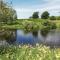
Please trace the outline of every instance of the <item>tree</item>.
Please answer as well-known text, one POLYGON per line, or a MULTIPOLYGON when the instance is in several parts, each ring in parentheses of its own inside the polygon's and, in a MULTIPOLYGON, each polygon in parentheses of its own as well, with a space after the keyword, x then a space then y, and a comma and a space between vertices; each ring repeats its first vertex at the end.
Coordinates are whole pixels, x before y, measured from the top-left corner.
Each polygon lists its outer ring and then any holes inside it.
POLYGON ((6 22, 4 23, 10 22, 14 22, 12 21, 17 19, 17 15, 15 10, 4 1, 2 0, 0 0, 0 22, 6 22))
POLYGON ((55 16, 51 16, 50 19, 51 20, 56 20, 56 17, 55 16))
POLYGON ((44 19, 48 19, 49 18, 49 14, 48 11, 46 11, 42 13, 41 18, 44 19))
POLYGON ((32 18, 39 18, 39 14, 38 16, 39 12, 34 12, 32 16, 32 18))

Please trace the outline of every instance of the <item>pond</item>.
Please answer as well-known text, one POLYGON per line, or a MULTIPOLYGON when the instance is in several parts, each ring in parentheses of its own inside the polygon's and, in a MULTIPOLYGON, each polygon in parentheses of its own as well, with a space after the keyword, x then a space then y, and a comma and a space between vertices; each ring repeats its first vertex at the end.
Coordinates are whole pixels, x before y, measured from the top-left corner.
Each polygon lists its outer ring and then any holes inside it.
POLYGON ((45 35, 46 34, 43 35, 40 30, 38 31, 30 32, 26 32, 23 30, 3 30, 1 31, 0 29, 0 45, 5 45, 9 44, 7 45, 12 44, 16 44, 20 45, 18 44, 23 45, 27 44, 30 45, 35 46, 37 44, 42 44, 53 47, 53 46, 58 47, 60 47, 60 31, 58 30, 51 30, 45 35))

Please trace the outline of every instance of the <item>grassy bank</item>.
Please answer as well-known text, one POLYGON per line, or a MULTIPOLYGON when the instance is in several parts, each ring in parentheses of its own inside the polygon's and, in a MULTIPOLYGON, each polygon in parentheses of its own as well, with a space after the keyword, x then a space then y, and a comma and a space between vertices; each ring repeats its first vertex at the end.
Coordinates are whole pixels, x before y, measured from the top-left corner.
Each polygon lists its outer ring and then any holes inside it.
POLYGON ((60 60, 60 49, 59 48, 55 49, 57 48, 53 49, 48 48, 50 47, 42 46, 43 45, 39 46, 38 45, 35 47, 28 46, 24 46, 20 47, 22 46, 17 47, 15 46, 11 46, 8 48, 1 48, 0 51, 0 60, 60 60))
MULTIPOLYGON (((20 20, 16 20, 13 24, 6 23, 8 24, 1 24, 0 27, 3 28, 4 28, 17 29, 25 29, 25 26, 26 28, 29 24, 32 25, 36 30, 38 26, 39 29, 42 29, 44 27, 43 24, 43 23, 47 21, 54 22, 56 25, 58 30, 59 28, 60 30, 60 21, 58 20, 53 21, 49 20, 39 19, 18 19, 20 20)), ((29 25, 29 27, 30 27, 30 26, 29 25)))
POLYGON ((34 24, 34 26, 37 26, 38 25, 41 30, 42 24, 44 21, 45 20, 39 19, 21 19, 16 21, 12 24, 8 24, 10 23, 4 24, 2 24, 1 27, 4 28, 8 28, 13 29, 11 28, 16 29, 24 29, 25 25, 28 24, 34 24))

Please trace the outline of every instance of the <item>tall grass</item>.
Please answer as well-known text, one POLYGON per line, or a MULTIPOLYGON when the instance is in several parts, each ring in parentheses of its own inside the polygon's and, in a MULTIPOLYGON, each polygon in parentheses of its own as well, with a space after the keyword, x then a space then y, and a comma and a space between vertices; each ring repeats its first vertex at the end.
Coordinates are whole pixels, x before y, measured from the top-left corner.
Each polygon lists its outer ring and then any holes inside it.
POLYGON ((11 46, 7 48, 3 48, 0 52, 0 60, 60 60, 60 48, 55 49, 57 48, 53 49, 52 49, 48 47, 40 45, 41 46, 38 45, 35 47, 25 45, 23 46, 17 46, 19 47, 15 46, 11 46))

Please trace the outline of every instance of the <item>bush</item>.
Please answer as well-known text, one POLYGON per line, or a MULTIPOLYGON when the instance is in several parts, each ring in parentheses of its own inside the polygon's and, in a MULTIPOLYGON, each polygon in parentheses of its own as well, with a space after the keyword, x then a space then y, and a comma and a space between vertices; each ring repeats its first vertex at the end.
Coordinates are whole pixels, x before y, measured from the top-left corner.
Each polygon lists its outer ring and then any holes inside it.
POLYGON ((45 26, 49 26, 50 24, 50 22, 48 21, 46 21, 42 24, 45 26))
POLYGON ((23 24, 25 30, 29 32, 32 31, 37 31, 39 28, 38 24, 37 24, 32 21, 28 21, 26 20, 23 24))
POLYGON ((51 22, 50 27, 51 25, 51 29, 56 29, 57 28, 56 24, 51 22))
POLYGON ((55 16, 51 16, 50 19, 51 20, 56 20, 56 17, 55 16))
POLYGON ((58 15, 57 20, 60 20, 60 16, 59 17, 58 15))
POLYGON ((56 29, 57 28, 56 24, 48 21, 47 21, 43 24, 44 26, 41 30, 41 34, 44 36, 46 36, 51 29, 56 29))
POLYGON ((44 22, 43 25, 44 26, 41 30, 41 34, 44 36, 46 36, 51 29, 56 29, 57 28, 56 24, 48 21, 44 22))

